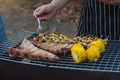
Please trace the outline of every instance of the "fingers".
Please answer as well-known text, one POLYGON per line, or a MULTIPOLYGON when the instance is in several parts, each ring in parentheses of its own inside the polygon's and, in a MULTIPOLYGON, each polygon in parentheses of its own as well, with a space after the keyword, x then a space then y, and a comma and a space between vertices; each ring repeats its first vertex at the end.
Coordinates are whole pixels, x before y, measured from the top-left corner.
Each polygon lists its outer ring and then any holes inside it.
POLYGON ((111 2, 107 2, 107 4, 116 4, 116 2, 114 1, 109 1, 111 2))
POLYGON ((39 17, 41 21, 43 21, 47 20, 47 17, 44 15, 43 17, 44 12, 45 14, 45 9, 43 8, 41 7, 43 6, 39 7, 33 12, 33 14, 35 18, 39 17))
POLYGON ((53 7, 50 6, 52 5, 46 4, 48 5, 44 5, 37 8, 33 13, 33 14, 35 18, 39 17, 41 20, 41 21, 50 20, 56 13, 56 9, 55 11, 53 7))
POLYGON ((41 21, 45 21, 49 19, 45 16, 41 17, 40 18, 41 21))
POLYGON ((118 0, 98 0, 106 4, 108 4, 115 5, 120 3, 120 1, 118 0))
POLYGON ((100 1, 107 4, 112 1, 115 1, 113 0, 98 0, 100 1))
POLYGON ((110 2, 110 0, 100 0, 100 1, 105 3, 110 2))
POLYGON ((33 13, 34 17, 37 18, 40 14, 41 16, 41 7, 38 7, 33 13))
POLYGON ((120 1, 118 0, 113 0, 109 2, 106 4, 117 5, 115 4, 120 4, 120 1))
POLYGON ((43 21, 50 20, 56 13, 54 11, 52 12, 43 14, 45 15, 40 16, 40 19, 43 21))

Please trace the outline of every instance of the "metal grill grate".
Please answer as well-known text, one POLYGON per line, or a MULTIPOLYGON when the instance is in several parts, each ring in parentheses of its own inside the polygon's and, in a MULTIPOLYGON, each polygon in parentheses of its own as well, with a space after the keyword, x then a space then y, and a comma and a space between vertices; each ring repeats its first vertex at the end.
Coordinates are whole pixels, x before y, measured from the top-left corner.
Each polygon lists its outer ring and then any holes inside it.
MULTIPOLYGON (((7 41, 6 41, 2 44, 0 46, 0 59, 5 60, 21 63, 34 65, 41 66, 56 68, 72 69, 75 70, 84 70, 95 71, 110 72, 120 72, 120 41, 116 40, 113 40, 109 41, 107 46, 106 47, 106 51, 103 55, 102 53, 101 59, 97 62, 96 63, 88 62, 87 61, 80 64, 75 64, 72 59, 71 55, 63 56, 62 55, 58 57, 60 57, 60 60, 56 62, 42 61, 31 60, 30 62, 22 62, 22 59, 18 58, 10 58, 7 51, 9 46, 8 43, 11 44, 7 41)), ((11 38, 10 39, 12 46, 14 47, 20 44, 23 39, 26 38, 30 38, 36 35, 36 33, 27 31, 22 31, 18 33, 11 38)))

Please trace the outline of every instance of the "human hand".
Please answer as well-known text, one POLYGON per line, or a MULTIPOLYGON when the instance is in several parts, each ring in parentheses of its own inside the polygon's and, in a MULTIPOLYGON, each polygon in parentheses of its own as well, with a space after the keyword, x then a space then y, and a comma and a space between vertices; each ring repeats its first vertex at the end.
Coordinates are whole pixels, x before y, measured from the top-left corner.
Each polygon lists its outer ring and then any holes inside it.
POLYGON ((36 19, 38 17, 43 21, 51 19, 56 13, 58 11, 54 8, 56 7, 54 7, 50 4, 45 4, 47 5, 43 5, 37 8, 33 13, 33 14, 35 17, 36 19))
POLYGON ((115 5, 120 4, 120 0, 98 0, 106 4, 108 4, 115 5))

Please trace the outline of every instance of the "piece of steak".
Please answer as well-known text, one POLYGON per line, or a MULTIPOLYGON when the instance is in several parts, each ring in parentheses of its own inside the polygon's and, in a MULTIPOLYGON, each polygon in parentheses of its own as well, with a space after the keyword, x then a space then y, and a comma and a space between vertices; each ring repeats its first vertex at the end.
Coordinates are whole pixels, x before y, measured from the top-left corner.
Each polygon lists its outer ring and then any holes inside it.
POLYGON ((51 43, 42 42, 38 42, 31 40, 31 41, 35 46, 39 48, 50 52, 56 54, 65 54, 69 52, 71 47, 74 45, 72 44, 67 44, 55 43, 49 42, 51 43))
POLYGON ((50 52, 40 49, 36 47, 28 40, 24 39, 22 43, 19 47, 15 48, 9 48, 9 53, 10 57, 15 57, 26 58, 30 59, 43 60, 51 61, 55 61, 59 60, 59 57, 54 54, 53 54, 50 52))

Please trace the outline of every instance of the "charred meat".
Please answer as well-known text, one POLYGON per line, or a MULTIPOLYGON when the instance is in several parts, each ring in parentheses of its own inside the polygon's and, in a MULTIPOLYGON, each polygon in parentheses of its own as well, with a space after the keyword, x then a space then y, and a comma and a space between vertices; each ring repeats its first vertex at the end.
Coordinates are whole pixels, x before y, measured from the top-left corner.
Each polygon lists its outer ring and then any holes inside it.
POLYGON ((19 47, 15 48, 9 48, 9 54, 11 57, 15 57, 26 58, 40 60, 54 61, 60 60, 58 59, 60 58, 55 55, 47 51, 40 49, 36 47, 28 40, 24 39, 22 43, 19 47))

